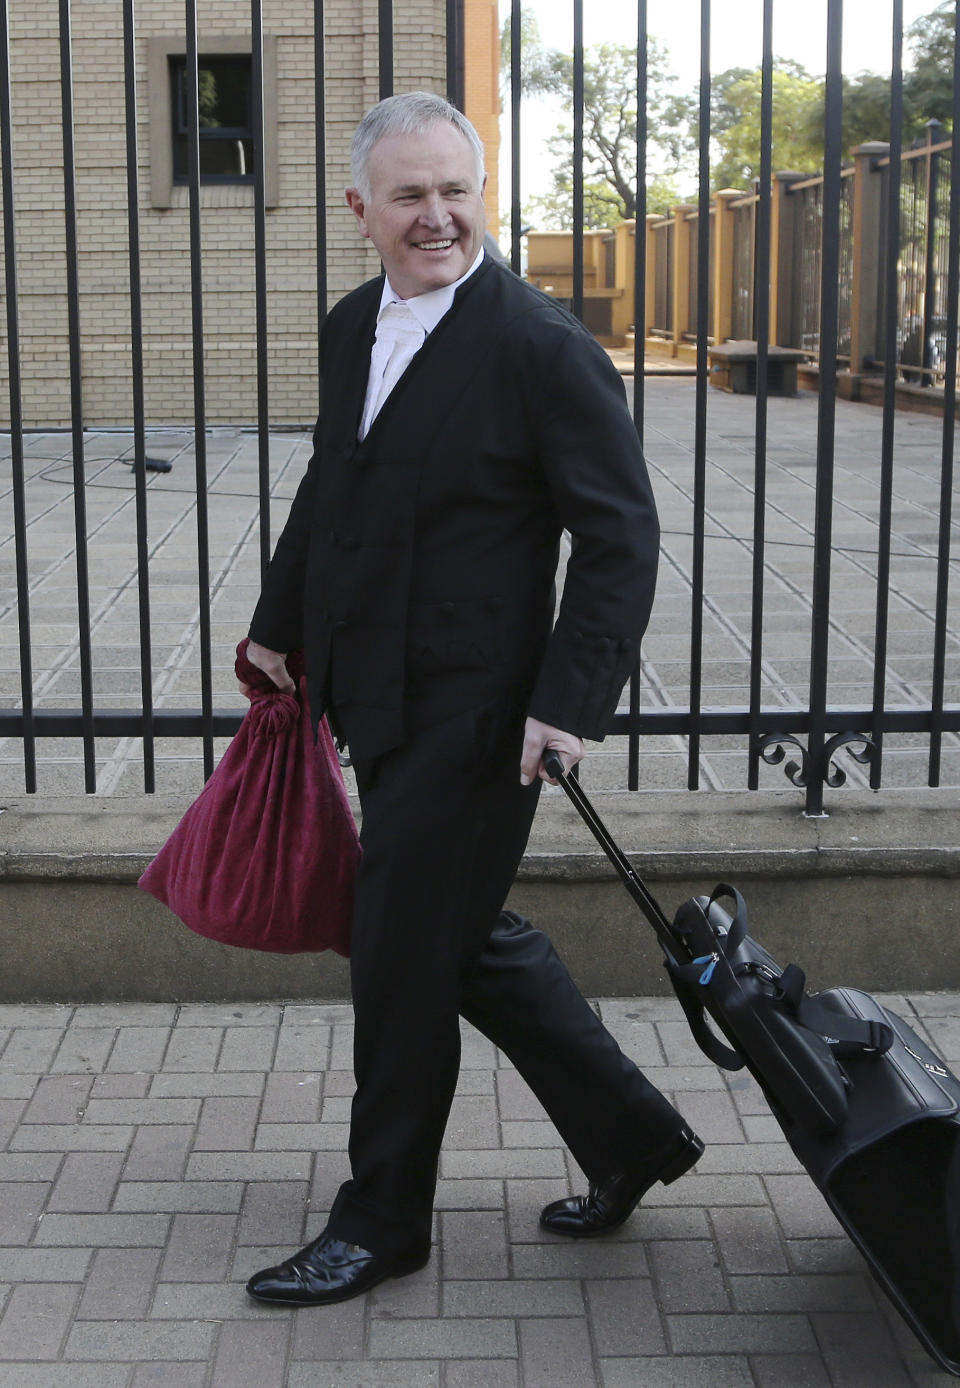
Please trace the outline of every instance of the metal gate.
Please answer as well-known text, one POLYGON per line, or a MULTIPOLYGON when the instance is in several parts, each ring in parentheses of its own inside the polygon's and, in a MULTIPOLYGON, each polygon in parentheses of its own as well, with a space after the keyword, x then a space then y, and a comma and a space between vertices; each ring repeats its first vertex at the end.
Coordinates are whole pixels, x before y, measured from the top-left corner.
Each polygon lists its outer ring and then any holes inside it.
MULTIPOLYGON (((944 741, 960 734, 960 707, 946 698, 958 642, 950 620, 960 232, 960 140, 954 139, 938 185, 923 194, 943 226, 941 262, 926 256, 927 289, 917 372, 943 376, 943 398, 929 692, 908 705, 888 706, 886 690, 898 360, 903 359, 900 268, 905 242, 915 235, 901 215, 902 2, 895 0, 891 38, 892 137, 887 168, 876 360, 883 363, 883 409, 873 567, 876 597, 872 625, 873 698, 850 707, 829 700, 837 381, 850 349, 849 254, 852 215, 842 149, 842 0, 828 0, 823 178, 795 185, 799 253, 805 269, 803 344, 816 356, 818 387, 806 697, 771 708, 763 699, 767 652, 769 405, 771 282, 772 0, 763 4, 761 169, 758 187, 737 204, 736 331, 756 336, 756 398, 753 418, 750 534, 732 537, 750 557, 748 666, 738 700, 722 708, 704 706, 705 621, 716 613, 703 562, 713 520, 707 501, 709 352, 713 326, 710 163, 710 0, 700 0, 699 203, 688 216, 695 252, 686 264, 689 319, 681 327, 695 345, 689 581, 683 609, 688 675, 684 697, 658 696, 656 680, 641 665, 610 730, 627 738, 627 786, 638 789, 640 751, 652 738, 682 739, 690 789, 701 785, 703 745, 734 742, 746 752, 746 786, 757 788, 762 765, 782 763, 812 814, 822 813, 824 786, 843 783, 836 756, 844 747, 869 769, 869 784, 876 789, 883 779, 885 738, 903 734, 925 739, 928 784, 939 785, 944 741)), ((15 162, 15 87, 10 86, 19 0, 0 0, 0 143, 10 424, 12 532, 20 662, 19 694, 0 710, 0 736, 22 743, 24 787, 37 791, 37 739, 81 738, 86 791, 95 791, 97 738, 133 738, 142 742, 143 789, 154 791, 156 738, 201 739, 205 775, 215 763, 215 739, 234 733, 240 713, 215 706, 212 675, 209 424, 206 400, 201 149, 204 124, 197 0, 182 0, 184 54, 181 102, 189 242, 197 620, 200 676, 199 707, 165 707, 155 698, 155 674, 141 273, 142 133, 139 127, 136 0, 124 0, 116 20, 123 50, 125 128, 126 208, 117 214, 129 280, 130 421, 135 509, 140 701, 136 708, 109 708, 95 696, 87 506, 90 480, 85 451, 75 130, 73 23, 80 5, 58 0, 57 29, 63 162, 65 303, 68 322, 77 632, 79 695, 73 707, 39 707, 35 702, 28 502, 22 389, 32 365, 21 353, 17 269, 21 217, 15 162)), ((219 132, 253 153, 250 291, 254 298, 260 566, 269 559, 271 530, 271 364, 269 358, 264 24, 261 0, 250 0, 250 125, 219 132)), ((646 218, 647 4, 637 0, 637 212, 634 239, 634 418, 651 459, 643 332, 663 336, 673 312, 674 221, 646 218), (646 281, 648 237, 664 244, 649 291, 646 281)), ((330 63, 340 60, 335 37, 325 37, 325 3, 313 0, 314 229, 318 246, 316 320, 321 322, 328 304, 326 96, 330 63)), ((573 0, 573 312, 584 316, 584 0, 573 0)), ((523 240, 520 135, 523 114, 521 0, 510 0, 511 60, 504 117, 511 146, 510 260, 519 274, 523 240)), ((463 105, 465 63, 463 0, 444 0, 446 94, 463 105)), ((378 0, 377 58, 379 95, 393 91, 398 1, 378 0)), ((960 60, 954 59, 954 130, 960 130, 960 60)))

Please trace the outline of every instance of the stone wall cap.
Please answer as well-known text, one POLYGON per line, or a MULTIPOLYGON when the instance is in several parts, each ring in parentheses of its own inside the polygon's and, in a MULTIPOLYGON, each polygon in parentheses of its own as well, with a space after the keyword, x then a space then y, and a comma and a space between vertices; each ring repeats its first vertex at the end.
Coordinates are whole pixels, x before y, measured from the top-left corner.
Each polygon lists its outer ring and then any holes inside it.
MULTIPOLYGON (((696 878, 707 883, 726 876, 871 874, 885 876, 926 874, 960 876, 960 790, 886 790, 882 798, 870 792, 846 791, 837 795, 824 817, 805 817, 799 796, 793 791, 670 793, 597 792, 590 797, 615 838, 639 869, 654 879, 696 878)), ((46 879, 134 883, 173 830, 191 800, 185 796, 142 796, 111 800, 83 797, 12 800, 0 812, 0 880, 29 881, 46 879)), ((545 789, 519 875, 522 880, 587 880, 608 878, 614 871, 560 788, 545 789)))

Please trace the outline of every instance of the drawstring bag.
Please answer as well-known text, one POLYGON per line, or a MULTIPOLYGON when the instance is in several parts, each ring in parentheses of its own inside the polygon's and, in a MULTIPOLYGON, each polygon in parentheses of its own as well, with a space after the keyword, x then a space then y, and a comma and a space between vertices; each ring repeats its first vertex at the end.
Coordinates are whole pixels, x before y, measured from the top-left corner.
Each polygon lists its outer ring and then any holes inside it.
POLYGON ((192 931, 220 943, 278 953, 331 950, 348 956, 354 881, 360 853, 358 836, 335 747, 325 720, 320 721, 317 741, 313 738, 300 653, 287 656, 287 667, 299 694, 281 693, 265 674, 246 660, 246 638, 237 648, 236 674, 249 689, 250 708, 217 768, 137 885, 169 907, 192 931))

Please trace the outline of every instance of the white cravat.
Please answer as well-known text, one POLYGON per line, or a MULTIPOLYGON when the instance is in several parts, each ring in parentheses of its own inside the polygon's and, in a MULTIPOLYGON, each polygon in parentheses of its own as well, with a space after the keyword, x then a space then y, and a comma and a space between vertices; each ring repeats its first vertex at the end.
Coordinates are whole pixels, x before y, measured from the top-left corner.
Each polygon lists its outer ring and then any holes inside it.
POLYGON ((375 338, 371 354, 364 407, 358 437, 363 439, 393 388, 420 347, 453 305, 457 289, 478 270, 484 259, 483 246, 466 273, 453 283, 418 295, 408 300, 401 300, 385 276, 375 338))
POLYGON ((384 304, 379 313, 374 345, 372 349, 367 391, 359 436, 364 438, 385 401, 427 336, 426 330, 404 301, 392 301, 384 304))

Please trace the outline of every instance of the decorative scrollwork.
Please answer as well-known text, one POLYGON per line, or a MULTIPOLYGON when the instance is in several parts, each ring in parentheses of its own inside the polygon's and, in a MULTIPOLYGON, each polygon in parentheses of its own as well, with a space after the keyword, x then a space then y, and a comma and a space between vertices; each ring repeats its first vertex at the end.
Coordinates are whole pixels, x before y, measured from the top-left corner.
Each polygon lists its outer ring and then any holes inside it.
POLYGON ((834 761, 835 754, 845 746, 850 756, 860 764, 869 765, 877 753, 876 746, 869 736, 852 730, 837 733, 825 743, 823 750, 823 781, 832 788, 837 788, 846 783, 846 774, 834 761), (858 750, 857 744, 863 744, 858 750))
POLYGON ((793 784, 799 788, 807 787, 809 759, 807 750, 799 740, 792 735, 776 731, 760 738, 758 742, 758 753, 768 765, 774 766, 783 763, 786 755, 785 744, 798 749, 800 756, 800 762, 792 759, 784 765, 784 773, 793 784))

